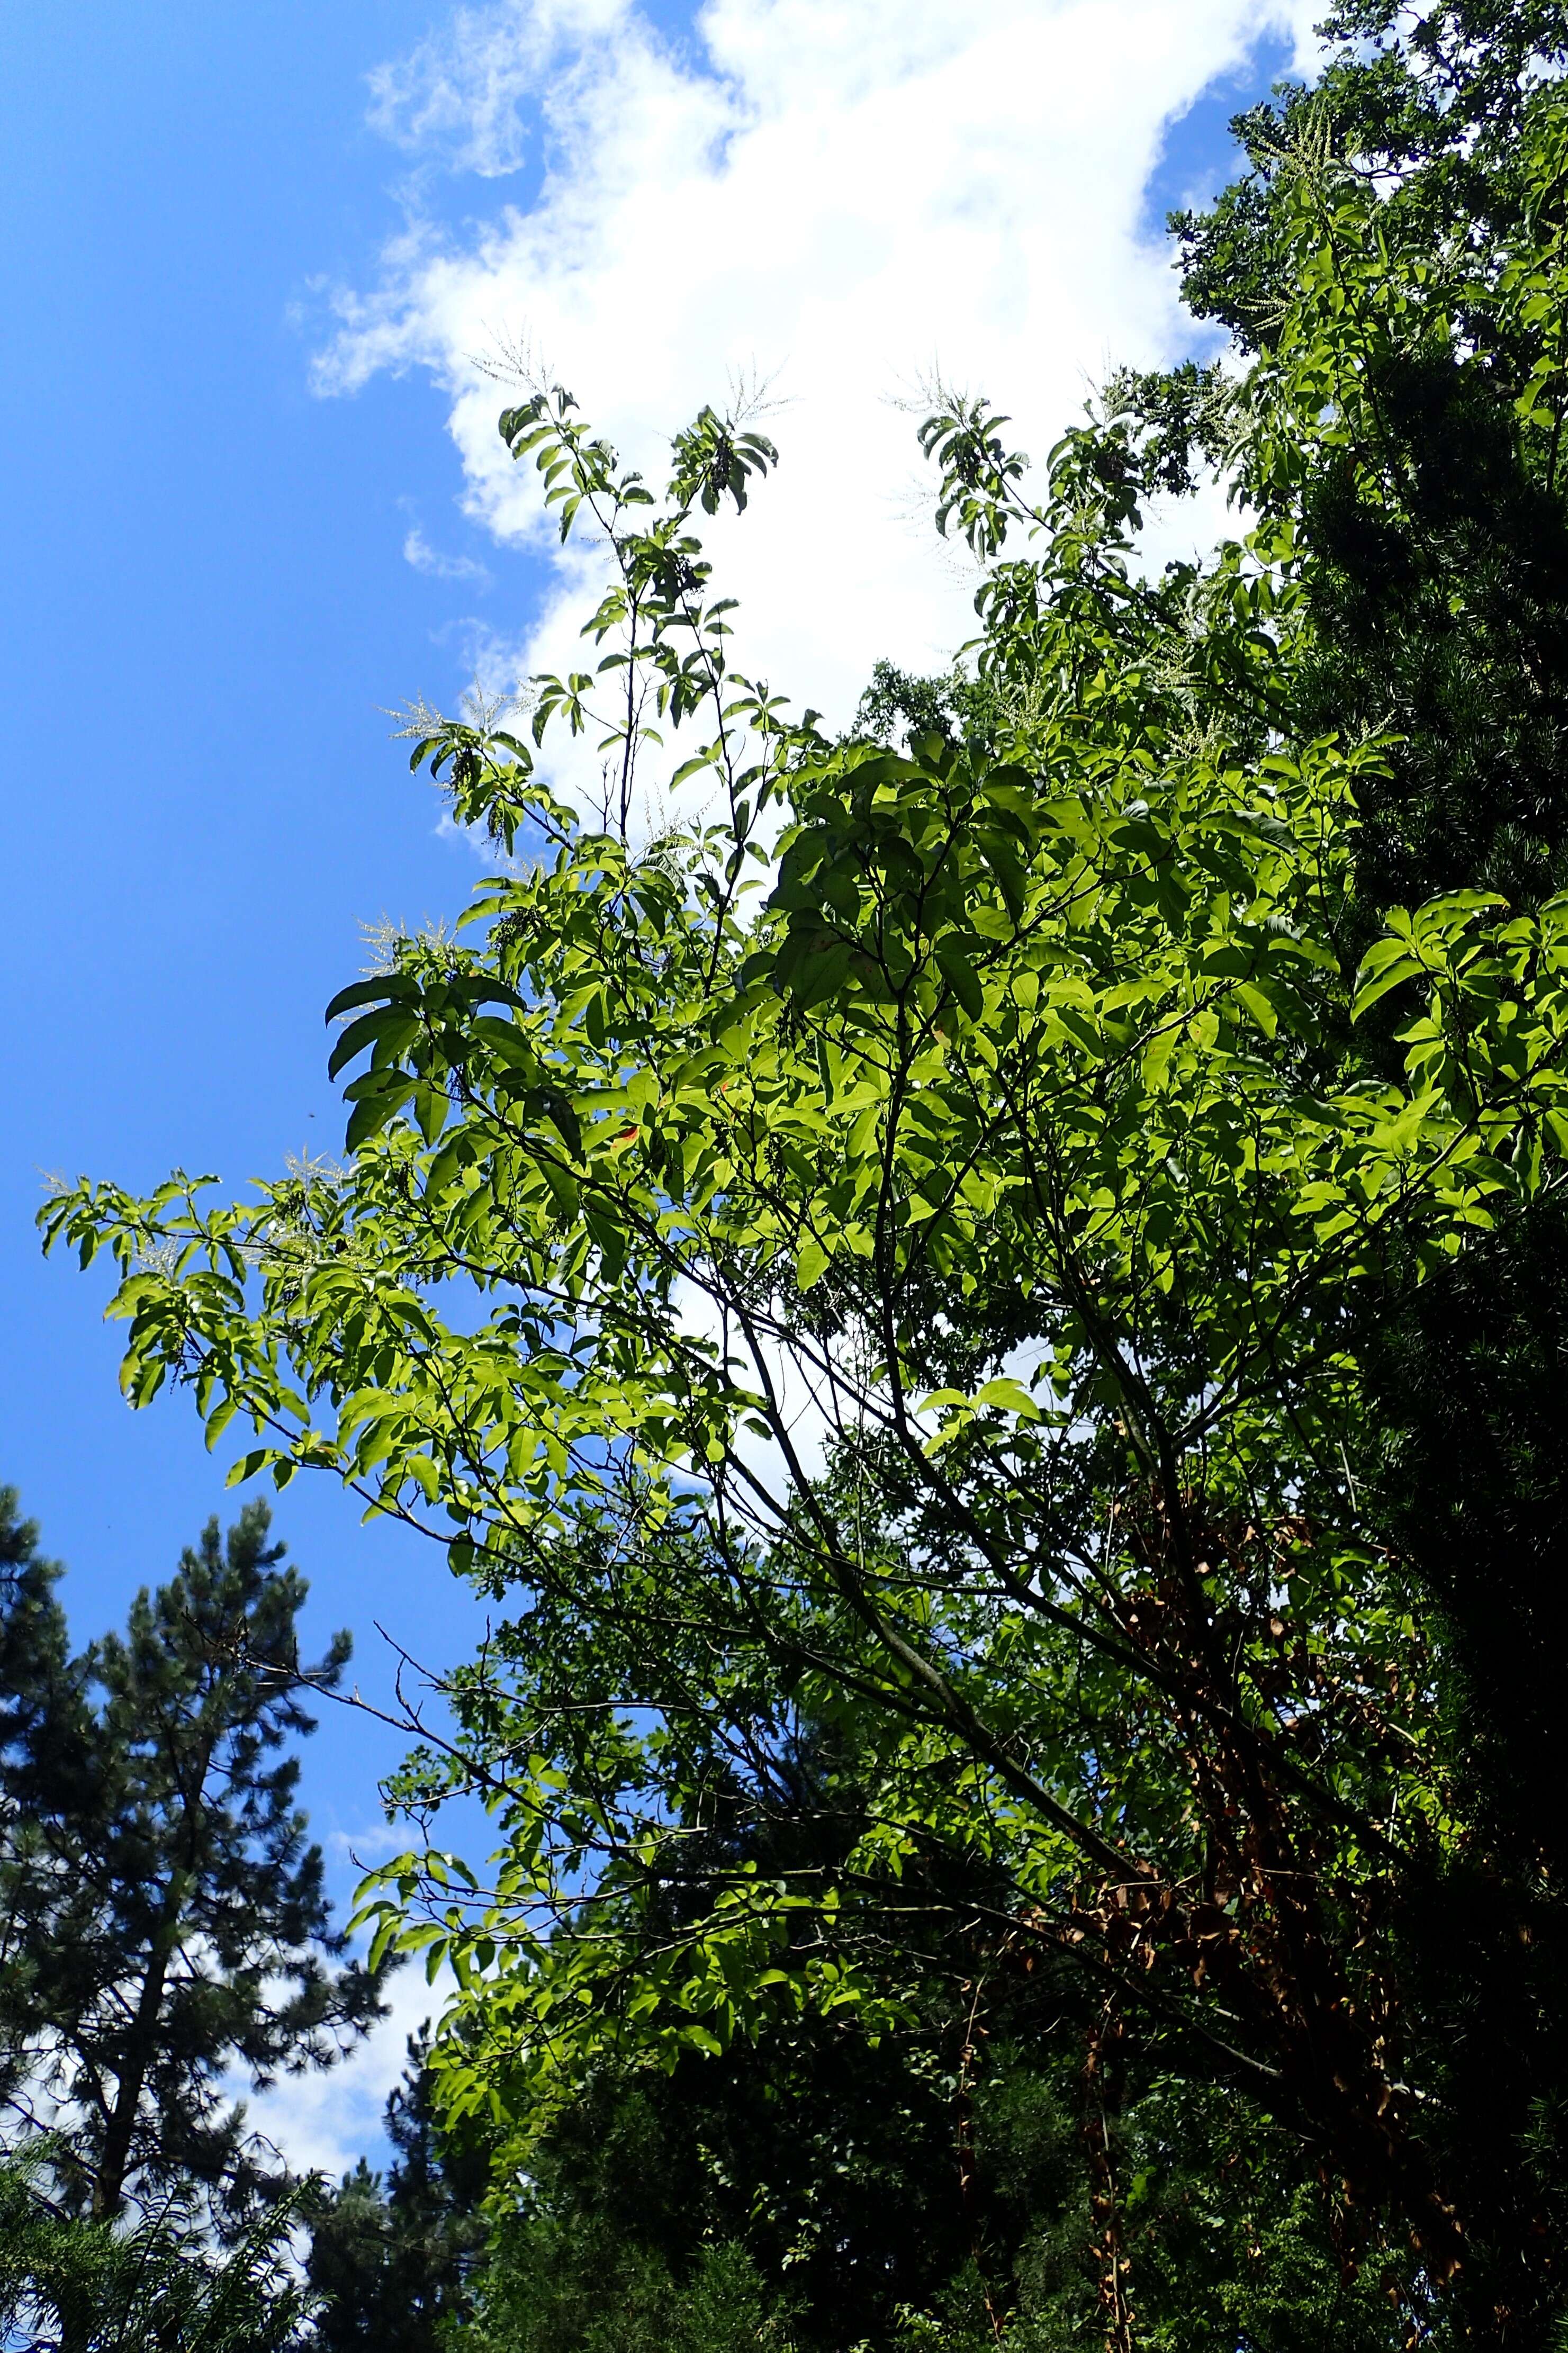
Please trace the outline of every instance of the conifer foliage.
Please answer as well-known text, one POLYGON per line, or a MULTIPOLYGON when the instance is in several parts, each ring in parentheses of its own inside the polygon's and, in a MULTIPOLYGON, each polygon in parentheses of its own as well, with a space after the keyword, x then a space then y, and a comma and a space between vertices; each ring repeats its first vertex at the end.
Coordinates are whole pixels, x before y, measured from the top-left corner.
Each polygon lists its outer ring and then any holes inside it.
POLYGON ((185 2199, 175 2197, 146 2214, 111 2223, 63 2213, 39 2179, 47 2169, 45 2148, 0 2166, 0 2327, 10 2353, 297 2353, 308 2301, 288 2262, 286 2242, 292 2215, 289 2201, 258 2212, 231 2248, 219 2252, 201 2229, 185 2199))
POLYGON ((482 2148, 446 2147, 438 2132, 426 2038, 409 2037, 406 2071, 386 2103, 385 2129, 394 2155, 384 2176, 363 2158, 334 2189, 321 2189, 312 2202, 307 2278, 317 2304, 311 2353, 352 2353, 356 2347, 375 2346, 383 2353, 437 2353, 469 2312, 468 2284, 488 2235, 481 2209, 489 2179, 482 2148))
POLYGON ((282 2168, 225 2088, 237 2071, 260 2088, 284 2072, 332 2063, 380 2013, 377 1984, 331 1926, 321 1857, 296 1801, 300 1765, 289 1746, 314 1728, 306 1697, 336 1683, 350 1649, 340 1634, 313 1665, 300 1660, 296 1623, 308 1588, 269 1536, 266 1504, 249 1504, 224 1538, 214 1518, 165 1586, 136 1595, 125 1630, 72 1651, 57 1580, 9 1489, 0 1494, 0 1895, 5 1966, 0 2012, 8 2140, 16 2147, 50 2126, 52 2193, 62 2211, 104 2221, 174 2190, 204 2192, 221 2222, 236 2222, 279 2181, 282 2168))

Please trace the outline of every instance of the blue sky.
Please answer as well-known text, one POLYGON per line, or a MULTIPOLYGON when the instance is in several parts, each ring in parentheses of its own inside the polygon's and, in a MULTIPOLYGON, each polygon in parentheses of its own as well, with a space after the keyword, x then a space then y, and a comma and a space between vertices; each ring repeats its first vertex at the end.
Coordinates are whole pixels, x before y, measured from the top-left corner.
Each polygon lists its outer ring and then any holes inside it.
MULTIPOLYGON (((789 147, 763 149, 771 0, 725 0, 721 86, 690 12, 584 0, 534 68, 510 68, 539 11, 519 0, 456 13, 399 0, 279 0, 258 11, 168 0, 16 0, 0 21, 1 302, 9 331, 0 403, 5 464, 3 663, 10 771, 0 804, 7 1106, 0 1158, 0 1467, 70 1571, 64 1592, 82 1637, 109 1623, 230 1495, 182 1399, 132 1416, 119 1400, 104 1280, 39 1258, 31 1223, 47 1170, 151 1185, 176 1163, 242 1181, 342 1139, 342 1109, 326 1082, 322 1006, 364 963, 360 923, 453 914, 482 870, 389 739, 385 708, 418 692, 450 703, 478 664, 547 649, 563 582, 481 445, 497 399, 463 375, 468 324, 537 301, 574 364, 574 320, 597 396, 613 406, 636 378, 678 398, 686 378, 603 330, 593 235, 557 284, 530 236, 586 206, 608 254, 629 219, 659 217, 658 125, 674 107, 730 109, 712 135, 711 185, 771 185, 789 207, 789 147), (616 188, 592 138, 612 119, 627 130, 616 188), (724 181, 730 146, 751 140, 750 182, 724 181)), ((1030 259, 1033 311, 996 297, 1000 363, 1062 344, 1069 384, 1103 364, 1120 327, 1173 353, 1159 259, 1135 253, 1165 206, 1226 176, 1226 120, 1289 59, 1282 9, 1205 0, 1215 75, 1205 89, 1189 58, 1146 90, 1134 175, 1107 131, 1073 168, 1085 212, 1121 202, 1130 294, 1099 319, 1069 286, 1054 343, 1051 280, 1030 259)), ((322 1482, 280 1497, 277 1525, 311 1580, 314 1633, 351 1625, 367 1692, 388 1682, 373 1620, 426 1658, 455 1656, 479 1619, 432 1552, 359 1514, 322 1482)), ((396 1740, 331 1709, 306 1757, 305 1796, 342 1894, 396 1740)), ((856 592, 864 624, 844 659, 938 644, 961 602, 937 576, 925 605, 910 605, 901 537, 893 531, 856 592)), ((837 58, 818 93, 777 98, 833 241, 832 159, 817 119, 835 101, 853 132, 865 69, 837 58)), ((764 624, 802 668, 814 653, 782 615, 798 574, 788 501, 752 560, 764 624)), ((810 258, 769 266, 805 274, 779 343, 804 392, 777 438, 816 448, 810 258)), ((1087 0, 1072 15, 1110 47, 1198 22, 1185 0, 1087 0)), ((978 70, 931 0, 899 16, 928 79, 978 70)), ((726 280, 718 277, 680 332, 704 366, 726 360, 726 280)), ((932 289, 914 358, 970 332, 959 274, 932 289)), ((847 385, 904 380, 885 323, 847 385)), ((1076 112, 1074 90, 1041 82, 1042 138, 1076 112)), ((1045 431, 1075 404, 1030 366, 1045 431)), ((941 233, 977 234, 973 192, 958 192, 941 233)), ((1067 13, 1042 0, 1011 12, 1026 28, 1067 13)), ((869 545, 892 493, 853 533, 869 545)), ((895 210, 874 225, 882 270, 895 210)))

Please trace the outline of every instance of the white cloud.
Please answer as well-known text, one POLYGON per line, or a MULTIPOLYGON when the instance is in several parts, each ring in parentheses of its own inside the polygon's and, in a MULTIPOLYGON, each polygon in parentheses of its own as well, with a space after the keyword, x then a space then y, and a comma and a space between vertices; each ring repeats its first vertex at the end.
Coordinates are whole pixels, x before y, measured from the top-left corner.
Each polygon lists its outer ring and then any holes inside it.
POLYGON ((405 559, 415 570, 444 581, 469 582, 488 587, 490 584, 490 575, 486 566, 476 558, 444 554, 431 546, 419 527, 415 524, 405 535, 403 551, 405 559))
MULTIPOLYGON (((774 1402, 804 1478, 821 1476, 834 1430, 832 1388, 817 1350, 808 1342, 797 1347, 789 1338, 767 1332, 760 1340, 761 1366, 752 1357, 742 1331, 729 1324, 710 1294, 688 1280, 677 1286, 675 1303, 679 1330, 692 1337, 711 1344, 724 1357, 740 1381, 754 1391, 771 1384, 774 1402)), ((784 1498, 791 1491, 791 1472, 782 1447, 743 1428, 738 1437, 736 1458, 774 1497, 784 1498)))
MULTIPOLYGON (((550 549, 531 468, 513 469, 495 437, 498 392, 472 363, 500 338, 527 339, 629 457, 658 474, 668 434, 742 371, 775 375, 783 466, 743 520, 710 530, 727 587, 742 597, 741 663, 840 721, 878 655, 930 669, 969 634, 972 580, 933 540, 908 418, 889 400, 938 368, 1000 402, 1023 446, 1041 456, 1112 364, 1168 361, 1189 342, 1165 248, 1144 235, 1141 203, 1167 125, 1267 35, 1292 37, 1304 64, 1314 0, 713 0, 698 19, 702 47, 676 53, 628 0, 510 0, 458 12, 446 34, 376 78, 376 119, 407 144, 494 172, 517 154, 528 114, 542 122, 548 170, 530 208, 505 207, 459 238, 418 223, 387 249, 378 287, 338 297, 340 329, 318 372, 324 389, 352 390, 380 369, 425 365, 446 385, 470 512, 503 540, 550 549)), ((520 657, 522 668, 571 664, 584 588, 584 560, 568 558, 520 657)))
POLYGON ((451 168, 469 170, 486 177, 506 177, 522 166, 529 148, 529 115, 543 79, 563 65, 563 53, 585 36, 612 34, 621 10, 613 0, 500 0, 500 5, 458 7, 447 28, 425 38, 406 58, 384 65, 370 75, 372 125, 404 149, 416 153, 436 152, 451 168))
POLYGON ((337 2066, 296 2076, 282 2076, 269 2090, 257 2094, 237 2078, 233 2092, 247 2102, 247 2124, 279 2149, 295 2173, 320 2170, 334 2182, 365 2153, 374 2164, 384 2167, 386 2160, 384 2123, 386 2099, 405 2070, 408 2036, 438 2019, 451 1994, 450 1981, 443 1977, 432 1987, 417 1959, 395 1972, 385 1989, 390 2013, 337 2066))
POLYGON ((322 1842, 339 1868, 352 1867, 360 1873, 406 1851, 411 1843, 411 1833, 407 1824, 400 1819, 389 1823, 380 1820, 349 1832, 337 1828, 327 1832, 322 1842))

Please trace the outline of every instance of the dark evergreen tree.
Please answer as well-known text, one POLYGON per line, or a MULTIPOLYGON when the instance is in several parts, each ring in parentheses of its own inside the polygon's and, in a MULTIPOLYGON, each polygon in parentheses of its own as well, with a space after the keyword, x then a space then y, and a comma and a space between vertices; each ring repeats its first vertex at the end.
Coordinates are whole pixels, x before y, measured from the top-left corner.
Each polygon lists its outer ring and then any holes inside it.
POLYGON ((300 1766, 286 1746, 314 1729, 304 1694, 336 1683, 351 1647, 341 1634, 314 1666, 300 1662, 296 1625, 308 1588, 268 1537, 267 1507, 250 1504, 224 1541, 215 1518, 168 1585, 136 1596, 126 1629, 72 1656, 49 1565, 7 1491, 0 1505, 0 1806, 4 1810, 5 1992, 0 2015, 14 2146, 39 2125, 55 2126, 54 2191, 65 2209, 111 2221, 125 2204, 194 2184, 232 2220, 283 2179, 281 2168, 223 2086, 236 2068, 262 2089, 280 2073, 332 2063, 381 2012, 376 1980, 354 1961, 337 1966, 346 1941, 331 1930, 321 1857, 296 1801, 300 1766))
MULTIPOLYGON (((1345 42, 1315 87, 1289 86, 1236 122, 1249 164, 1206 215, 1174 215, 1187 306, 1225 326, 1246 355, 1270 352, 1298 266, 1288 231, 1303 174, 1376 176, 1385 194, 1382 226, 1395 256, 1426 271, 1431 298, 1404 329, 1368 343, 1365 409, 1355 434, 1291 494, 1317 640, 1300 680, 1307 717, 1338 732, 1387 726, 1398 733, 1386 784, 1364 796, 1358 877, 1367 913, 1452 888, 1493 888, 1529 904, 1568 877, 1568 530, 1560 436, 1521 432, 1518 408, 1549 328, 1522 331, 1494 300, 1497 276, 1518 244, 1528 202, 1524 149, 1531 94, 1568 66, 1568 12, 1559 0, 1443 0, 1416 16, 1393 0, 1345 0, 1323 28, 1345 42)), ((1155 405, 1200 438, 1205 416, 1203 381, 1191 370, 1164 381, 1155 405)))
POLYGON ((40 1965, 47 1959, 33 1927, 48 1897, 50 1861, 41 1822, 52 1814, 82 1810, 92 1802, 92 1760, 87 1738, 83 1668, 69 1658, 65 1616, 53 1593, 62 1567, 39 1554, 37 1524, 17 1519, 16 1490, 0 1488, 0 2090, 12 2127, 36 2121, 29 2095, 29 2043, 35 2029, 40 1965))
POLYGON ((386 2130, 395 2154, 384 2178, 362 2158, 357 2168, 313 2201, 307 2278, 320 2303, 311 2342, 318 2353, 351 2353, 351 2348, 374 2345, 383 2353, 434 2353, 469 2310, 469 2281, 488 2235, 481 2208, 489 2175, 483 2152, 447 2142, 438 2132, 423 2037, 409 2038, 407 2069, 387 2102, 386 2130))

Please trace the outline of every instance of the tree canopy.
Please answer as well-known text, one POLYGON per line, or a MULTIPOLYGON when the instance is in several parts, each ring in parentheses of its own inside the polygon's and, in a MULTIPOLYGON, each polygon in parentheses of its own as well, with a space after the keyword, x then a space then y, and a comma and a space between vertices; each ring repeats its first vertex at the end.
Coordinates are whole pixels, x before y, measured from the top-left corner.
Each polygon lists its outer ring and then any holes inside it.
POLYGON ((447 1685, 458 1735, 411 1760, 404 1797, 481 1788, 502 1838, 488 1873, 429 1848, 389 1864, 369 1901, 383 1935, 453 1966, 459 1991, 432 2052, 447 2117, 483 2121, 511 2176, 599 2082, 851 2018, 868 2048, 994 2007, 1043 2048, 1066 2031, 1102 2131, 1090 2178, 1097 2288, 1110 2343, 1133 2342, 1123 2090, 1227 2097, 1324 2197, 1342 2264, 1385 2281, 1393 2327, 1544 2346, 1559 2309, 1567 2073, 1558 1660, 1568 1019, 1562 701, 1568 685, 1568 540, 1560 480, 1568 138, 1562 9, 1444 1, 1402 42, 1393 8, 1367 0, 1338 20, 1351 46, 1322 84, 1247 121, 1252 169, 1205 220, 1181 223, 1190 297, 1235 333, 1237 366, 1121 380, 1034 477, 985 403, 951 398, 924 425, 940 522, 976 555, 978 635, 956 680, 915 694, 889 671, 847 739, 738 670, 698 523, 757 489, 777 457, 754 418, 706 411, 677 439, 662 494, 595 436, 559 385, 525 386, 500 429, 567 533, 591 517, 613 560, 579 672, 538 681, 527 729, 424 717, 413 749, 500 855, 459 936, 412 936, 331 1008, 350 1107, 345 1164, 296 1170, 242 1204, 178 1176, 147 1199, 86 1179, 45 1211, 47 1237, 119 1261, 129 1396, 188 1386, 214 1442, 237 1419, 257 1438, 237 1475, 323 1469, 416 1527, 512 1614, 447 1685), (1137 551, 1147 506, 1213 469, 1236 494, 1237 533, 1208 560, 1147 575, 1137 551), (603 804, 584 811, 552 786, 543 749, 559 728, 598 745, 603 804), (632 823, 651 769, 697 812, 643 839, 632 823))

